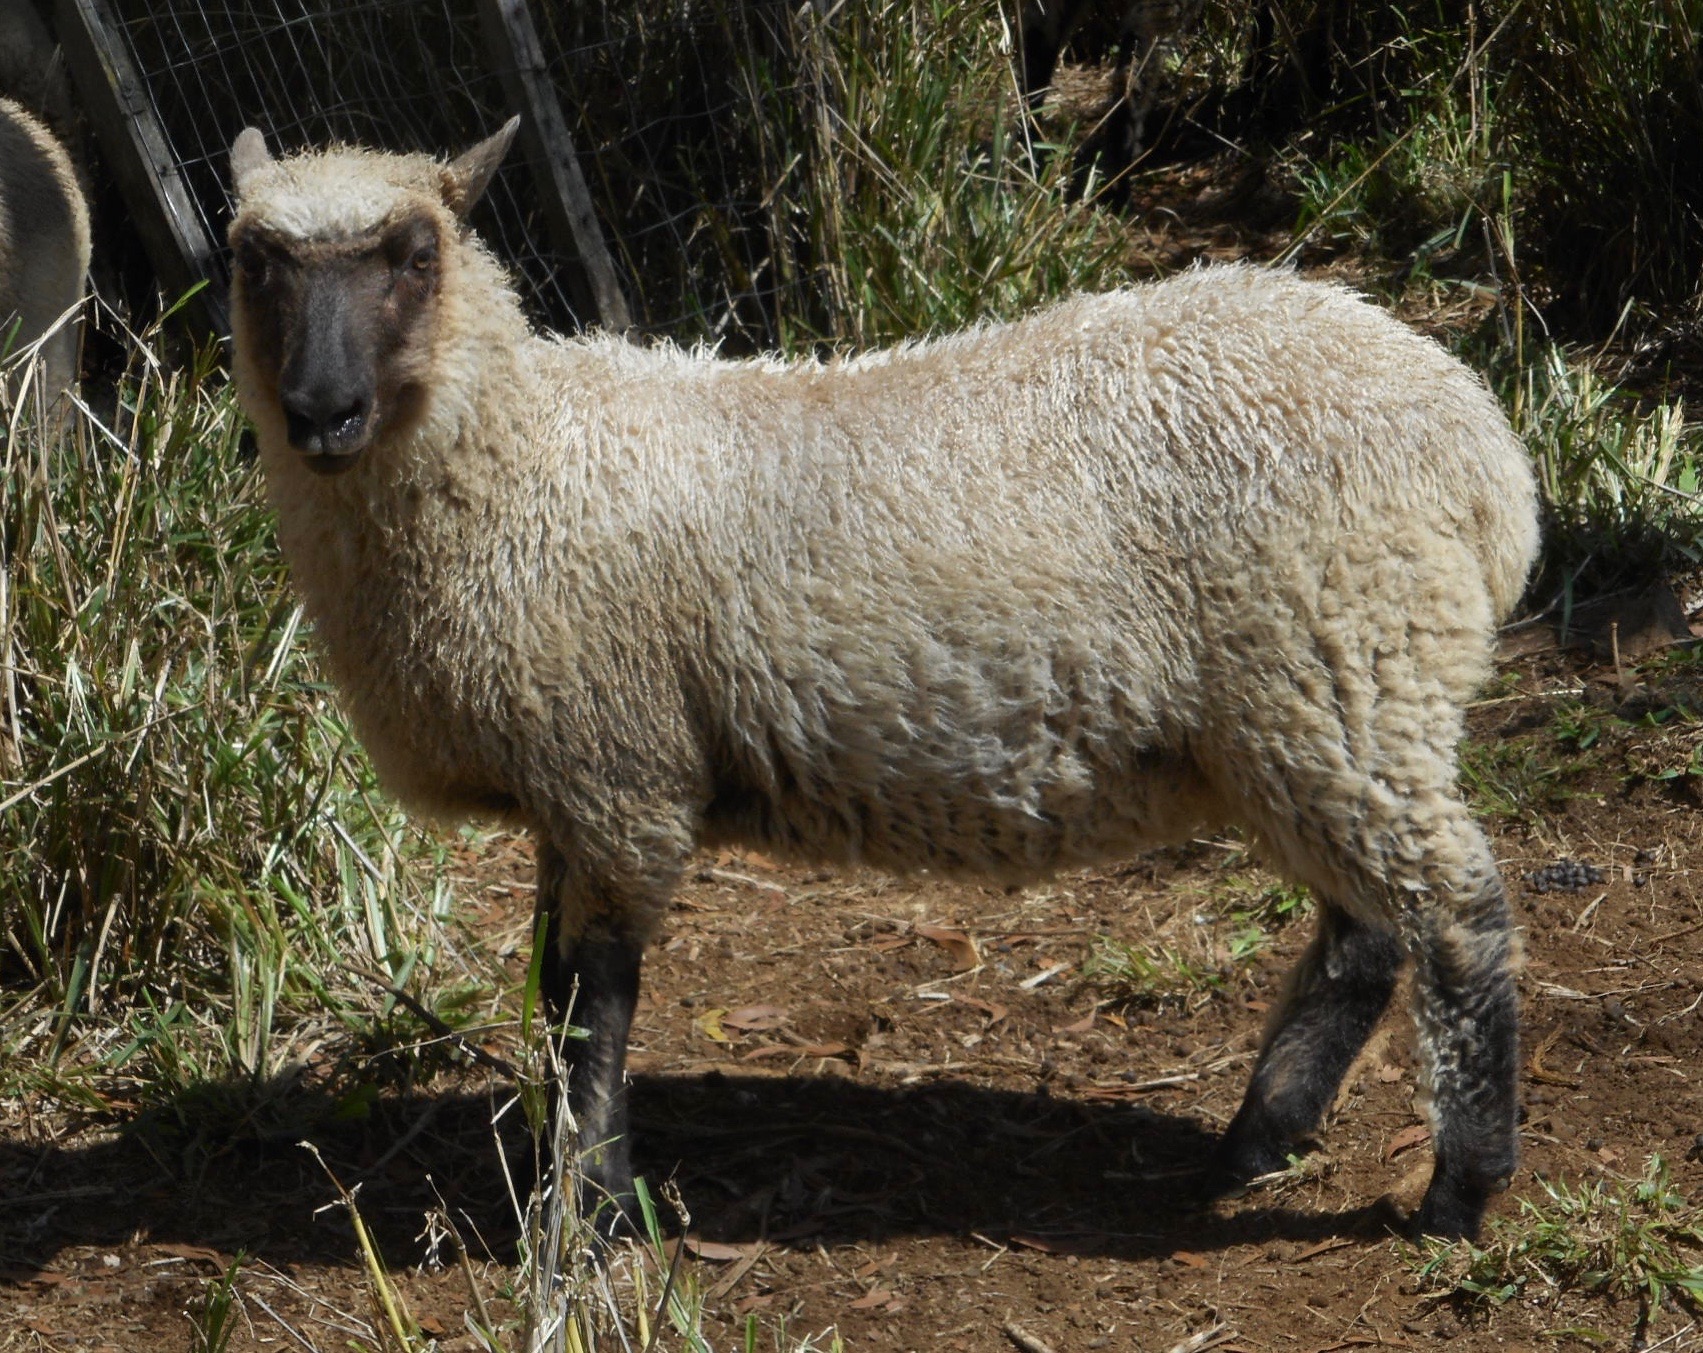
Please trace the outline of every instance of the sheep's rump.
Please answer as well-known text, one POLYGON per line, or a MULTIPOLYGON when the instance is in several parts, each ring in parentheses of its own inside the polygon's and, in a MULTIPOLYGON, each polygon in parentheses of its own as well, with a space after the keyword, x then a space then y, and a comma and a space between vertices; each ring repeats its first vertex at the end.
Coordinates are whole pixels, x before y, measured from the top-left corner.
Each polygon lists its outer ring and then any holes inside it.
MULTIPOLYGON (((64 311, 80 299, 91 250, 87 212, 68 157, 48 130, 12 101, 0 99, 0 335, 21 317, 14 347, 38 339, 64 311)), ((67 335, 49 378, 62 386, 70 377, 74 343, 67 335)))
MULTIPOLYGON (((1294 702, 1337 703, 1370 681, 1366 701, 1459 704, 1484 677, 1491 627, 1518 599, 1536 548, 1530 463, 1484 384, 1439 347, 1342 289, 1256 268, 1222 268, 1056 306, 1023 321, 824 366, 735 363, 593 345, 611 364, 604 425, 591 434, 622 446, 606 486, 612 551, 643 535, 647 586, 673 579, 680 609, 663 628, 691 637, 671 659, 689 672, 687 704, 711 772, 707 830, 787 851, 1021 876, 1130 850, 1221 817, 1247 819, 1226 782, 1226 725, 1292 719, 1294 702), (1435 660, 1423 693, 1380 687, 1373 669, 1391 655, 1435 660)), ((1447 725, 1426 740, 1453 745, 1447 725)))

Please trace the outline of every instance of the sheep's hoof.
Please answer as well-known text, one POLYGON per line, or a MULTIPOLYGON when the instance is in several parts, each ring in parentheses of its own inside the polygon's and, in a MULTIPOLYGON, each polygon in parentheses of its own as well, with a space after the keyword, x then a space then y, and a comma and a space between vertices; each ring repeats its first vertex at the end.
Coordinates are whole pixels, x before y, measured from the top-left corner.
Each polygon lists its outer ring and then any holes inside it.
POLYGON ((1432 1238, 1445 1240, 1476 1239, 1490 1194, 1483 1188, 1464 1185, 1438 1187, 1434 1181, 1409 1221, 1406 1229, 1413 1239, 1432 1238))
POLYGON ((1292 1155, 1305 1151, 1305 1144, 1277 1140, 1269 1134, 1241 1131, 1234 1123, 1216 1145, 1206 1169, 1206 1185, 1210 1196, 1219 1197, 1242 1192, 1254 1181, 1287 1169, 1292 1155))

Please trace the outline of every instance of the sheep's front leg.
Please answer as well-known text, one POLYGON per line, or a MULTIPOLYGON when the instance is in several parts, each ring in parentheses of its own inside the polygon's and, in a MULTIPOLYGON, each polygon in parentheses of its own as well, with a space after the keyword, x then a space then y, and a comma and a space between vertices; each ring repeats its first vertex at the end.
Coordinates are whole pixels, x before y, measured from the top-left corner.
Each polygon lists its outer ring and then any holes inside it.
POLYGON ((581 1215, 593 1218, 597 1234, 607 1238, 630 1228, 635 1213, 625 1078, 627 1044, 638 993, 644 941, 617 915, 586 916, 583 901, 571 895, 572 882, 559 851, 542 843, 538 853, 538 907, 545 920, 541 969, 541 990, 553 1024, 570 1023, 585 1036, 565 1039, 566 1093, 577 1132, 575 1142, 581 1215))
POLYGON ((1217 1187, 1230 1187, 1283 1167, 1292 1148, 1318 1126, 1346 1072, 1388 1005, 1403 955, 1400 939, 1391 931, 1369 927, 1335 906, 1321 900, 1317 936, 1291 972, 1284 994, 1268 1024, 1260 1054, 1241 1107, 1218 1146, 1214 1174, 1217 1187))

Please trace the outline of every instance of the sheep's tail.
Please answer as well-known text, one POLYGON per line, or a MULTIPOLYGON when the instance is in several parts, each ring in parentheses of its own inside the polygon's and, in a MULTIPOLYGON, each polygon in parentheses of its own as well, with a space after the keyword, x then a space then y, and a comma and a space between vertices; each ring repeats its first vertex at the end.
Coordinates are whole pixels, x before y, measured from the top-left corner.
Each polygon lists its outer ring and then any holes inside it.
POLYGON ((1497 624, 1507 622, 1524 596, 1539 554, 1540 538, 1537 482, 1530 454, 1510 429, 1503 434, 1503 445, 1488 465, 1490 482, 1481 511, 1486 522, 1479 553, 1497 624))

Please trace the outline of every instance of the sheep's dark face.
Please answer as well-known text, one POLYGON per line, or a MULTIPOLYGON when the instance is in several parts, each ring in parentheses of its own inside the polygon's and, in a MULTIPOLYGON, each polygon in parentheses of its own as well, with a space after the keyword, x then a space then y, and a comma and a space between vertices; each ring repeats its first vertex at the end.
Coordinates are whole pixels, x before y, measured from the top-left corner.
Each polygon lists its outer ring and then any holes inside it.
POLYGON ((373 443, 405 433, 418 423, 434 386, 434 364, 446 276, 451 278, 468 213, 489 185, 520 124, 513 117, 500 131, 446 164, 422 155, 401 156, 344 147, 274 160, 257 128, 244 129, 233 144, 231 165, 239 206, 229 234, 235 262, 232 296, 237 379, 245 406, 261 427, 265 446, 283 438, 318 474, 337 474, 352 468, 373 443))
POLYGON ((256 371, 275 391, 290 444, 316 473, 335 474, 351 468, 374 439, 408 426, 417 417, 428 376, 442 265, 441 223, 431 212, 402 212, 372 230, 344 240, 294 240, 258 222, 239 222, 232 239, 237 272, 236 299, 256 371))

